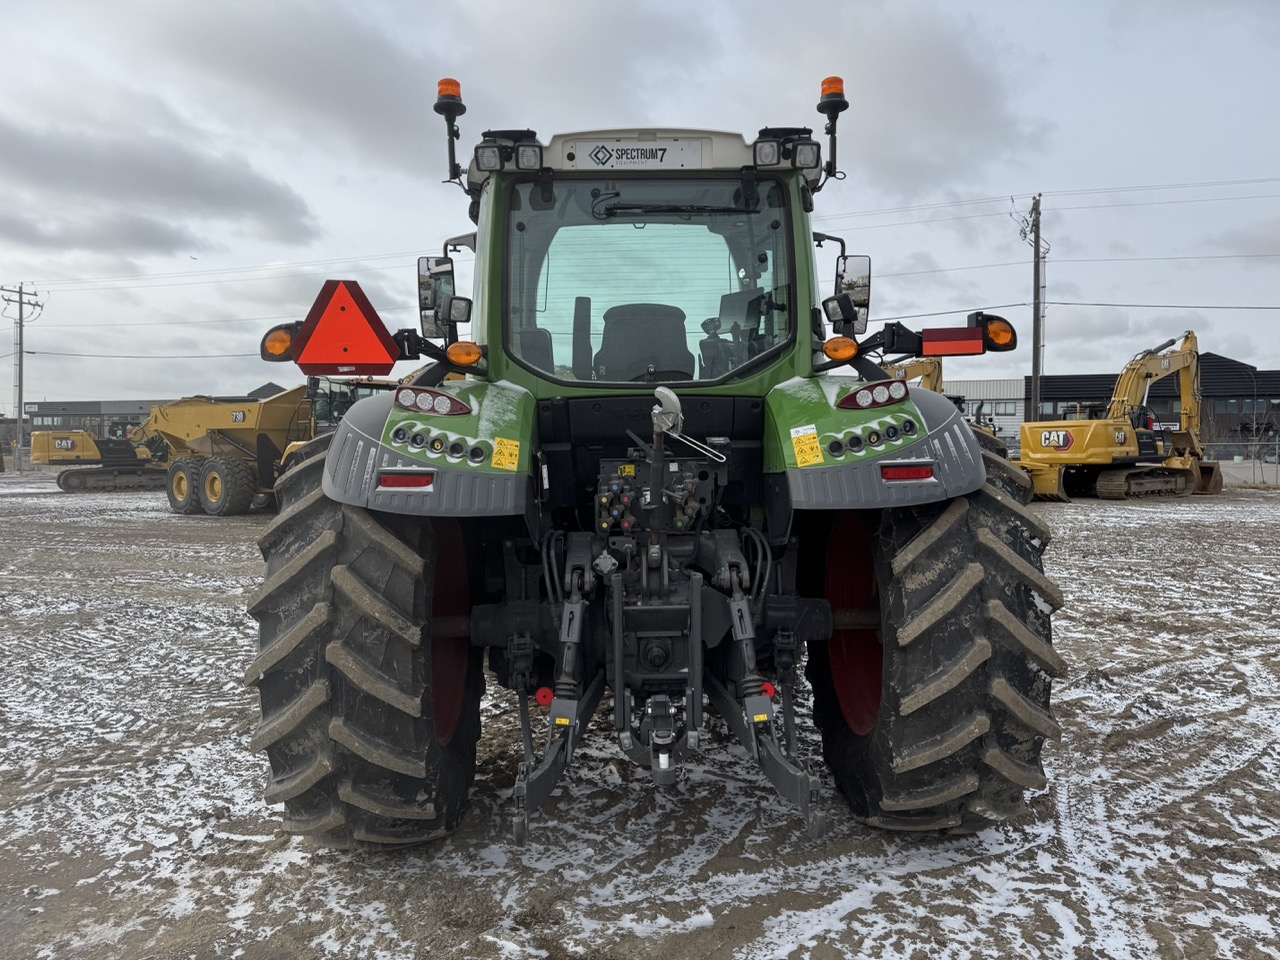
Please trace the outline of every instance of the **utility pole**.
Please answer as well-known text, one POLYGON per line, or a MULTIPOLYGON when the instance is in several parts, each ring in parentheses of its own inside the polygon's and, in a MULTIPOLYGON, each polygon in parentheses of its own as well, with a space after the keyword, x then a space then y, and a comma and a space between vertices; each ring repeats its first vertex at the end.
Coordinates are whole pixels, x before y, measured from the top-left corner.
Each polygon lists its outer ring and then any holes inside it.
POLYGON ((34 309, 39 309, 44 305, 34 299, 35 295, 24 292, 24 284, 20 283, 16 288, 0 286, 0 294, 4 294, 3 302, 16 304, 18 311, 15 327, 15 375, 16 441, 14 453, 14 467, 19 473, 24 468, 23 457, 25 414, 23 394, 23 367, 25 310, 28 306, 34 309))
POLYGON ((1031 406, 1031 413, 1025 418, 1033 421, 1041 419, 1041 392, 1040 387, 1043 345, 1042 298, 1041 194, 1037 194, 1033 201, 1030 214, 1031 226, 1031 242, 1033 249, 1033 318, 1032 341, 1031 406))

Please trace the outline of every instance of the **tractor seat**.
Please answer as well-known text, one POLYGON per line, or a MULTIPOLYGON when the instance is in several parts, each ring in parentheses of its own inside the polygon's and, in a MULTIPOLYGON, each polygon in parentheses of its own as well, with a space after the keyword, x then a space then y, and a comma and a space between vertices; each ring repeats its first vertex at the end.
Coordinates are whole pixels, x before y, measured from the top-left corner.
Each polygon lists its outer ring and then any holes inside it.
POLYGON ((687 344, 684 311, 671 305, 641 303, 619 305, 605 310, 601 347, 594 357, 594 372, 597 380, 618 382, 643 379, 651 366, 663 379, 679 378, 694 379, 695 359, 687 344))
POLYGON ((549 330, 533 327, 515 330, 515 345, 519 355, 526 363, 536 369, 547 372, 554 372, 554 356, 552 336, 549 330))

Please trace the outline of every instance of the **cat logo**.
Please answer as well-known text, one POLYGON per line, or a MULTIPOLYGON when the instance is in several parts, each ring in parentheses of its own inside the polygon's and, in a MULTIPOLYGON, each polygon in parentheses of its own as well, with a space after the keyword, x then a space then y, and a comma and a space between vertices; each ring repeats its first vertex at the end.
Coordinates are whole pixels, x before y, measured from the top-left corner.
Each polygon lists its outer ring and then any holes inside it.
POLYGON ((1073 443, 1072 433, 1066 430, 1046 430, 1041 433, 1041 446, 1047 449, 1052 449, 1059 452, 1064 452, 1070 449, 1073 443))

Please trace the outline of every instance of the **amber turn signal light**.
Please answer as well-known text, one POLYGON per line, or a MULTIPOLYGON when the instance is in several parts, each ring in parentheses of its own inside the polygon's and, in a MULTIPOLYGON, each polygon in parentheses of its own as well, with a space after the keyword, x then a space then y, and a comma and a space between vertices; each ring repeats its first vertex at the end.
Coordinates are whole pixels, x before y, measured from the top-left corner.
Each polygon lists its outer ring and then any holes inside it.
POLYGON ((291 354, 296 330, 296 324, 285 324, 273 328, 266 333, 260 343, 260 355, 261 359, 274 362, 292 360, 291 354))
POLYGON ((985 334, 989 350, 998 351, 1013 350, 1016 346, 1016 333, 1011 323, 1002 318, 994 317, 987 317, 985 325, 985 334))
POLYGON ((449 346, 446 351, 449 362, 456 366, 467 367, 477 365, 483 358, 483 349, 477 344, 465 341, 459 341, 449 346))
POLYGON ((264 349, 273 356, 287 356, 292 343, 292 335, 287 331, 274 331, 267 336, 264 342, 264 349))
POLYGON ((846 362, 853 359, 857 355, 858 345, 856 341, 847 337, 834 337, 823 342, 822 349, 824 354, 828 359, 838 362, 846 362))

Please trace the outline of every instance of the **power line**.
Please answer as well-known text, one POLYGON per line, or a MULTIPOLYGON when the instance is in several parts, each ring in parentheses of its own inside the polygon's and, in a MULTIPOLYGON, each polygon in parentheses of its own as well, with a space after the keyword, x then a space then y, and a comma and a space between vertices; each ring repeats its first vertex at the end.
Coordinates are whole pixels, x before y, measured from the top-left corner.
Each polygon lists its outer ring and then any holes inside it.
MULTIPOLYGON (((921 313, 916 314, 874 318, 874 322, 885 322, 906 320, 962 314, 966 315, 974 312, 973 306, 968 308, 921 313)), ((1029 306, 1027 302, 1012 303, 989 305, 984 305, 983 310, 993 310, 1029 306)))
POLYGON ((1093 209, 1118 209, 1130 207, 1169 205, 1175 205, 1243 200, 1269 199, 1280 197, 1280 194, 1266 194, 1262 195, 1244 195, 1225 197, 1191 198, 1170 200, 1157 200, 1128 203, 1100 204, 1053 207, 1054 211, 1086 210, 1093 209))
MULTIPOLYGON (((1190 261, 1280 258, 1280 253, 1261 253, 1257 254, 1196 255, 1149 257, 1053 258, 1052 263, 1056 265, 1065 264, 1160 262, 1181 262, 1190 261)), ((972 270, 1025 266, 1024 261, 1007 261, 998 263, 980 264, 922 270, 878 273, 876 277, 883 279, 972 270)))
MULTIPOLYGON (((845 227, 844 230, 853 231, 883 229, 900 226, 910 226, 937 223, 961 221, 1005 216, 1004 211, 999 212, 965 215, 961 216, 920 219, 882 224, 870 224, 865 226, 845 227)), ((813 222, 827 222, 860 216, 860 214, 836 214, 827 216, 811 218, 813 222)))
MULTIPOLYGON (((293 279, 321 276, 325 276, 334 271, 311 271, 311 272, 280 274, 252 277, 224 277, 211 279, 193 280, 157 283, 113 284, 105 286, 71 287, 64 289, 63 293, 74 293, 139 289, 155 289, 228 283, 244 283, 293 279)), ((403 268, 406 264, 393 264, 388 266, 374 267, 347 268, 342 272, 354 274, 387 271, 403 268)))
POLYGON ((1243 310, 1250 311, 1254 310, 1267 311, 1280 310, 1280 305, 1214 305, 1192 304, 1158 304, 1136 303, 1091 302, 1071 301, 1044 301, 1048 304, 1059 305, 1156 309, 1218 310, 1243 310))
MULTIPOLYGON (((176 330, 194 325, 223 324, 299 319, 297 314, 271 316, 204 320, 113 322, 106 324, 101 322, 73 324, 45 324, 42 329, 59 329, 90 328, 102 330, 111 330, 124 327, 150 327, 157 326, 170 327, 176 330)), ((403 308, 393 308, 382 312, 394 312, 403 308)))
POLYGON ((152 360, 165 359, 215 359, 260 357, 260 354, 239 354, 215 355, 209 354, 185 355, 116 355, 69 353, 60 352, 27 350, 23 352, 29 355, 40 355, 79 358, 106 359, 152 360))
POLYGON ((1072 190, 1056 190, 1043 191, 1045 195, 1060 196, 1098 194, 1147 191, 1170 189, 1183 189, 1251 185, 1280 182, 1280 177, 1257 178, 1211 181, 1189 182, 1169 184, 1153 184, 1072 190))
MULTIPOLYGON (((1179 304, 1107 303, 1102 302, 1056 301, 1044 300, 1044 305, 1059 305, 1145 309, 1232 310, 1261 310, 1265 311, 1280 310, 1280 306, 1260 305, 1213 305, 1179 304)), ((974 313, 974 307, 885 317, 874 317, 872 322, 882 322, 895 321, 974 313)), ((993 310, 1032 306, 1028 301, 1001 304, 985 305, 980 309, 993 310)))
MULTIPOLYGON (((179 271, 167 273, 123 275, 111 277, 71 278, 42 282, 48 284, 66 288, 66 292, 71 292, 193 285, 228 282, 233 280, 250 281, 304 277, 324 275, 333 271, 284 274, 276 273, 263 277, 225 277, 226 274, 284 270, 302 267, 356 264, 380 260, 399 259, 403 262, 377 267, 348 267, 346 272, 376 272, 400 268, 408 265, 403 258, 417 259, 418 251, 365 255, 360 256, 191 271, 179 271), (210 277, 215 279, 168 284, 143 282, 121 285, 125 281, 169 280, 184 277, 210 277), (78 287, 79 284, 111 284, 100 287, 78 287)), ((459 264, 471 263, 473 258, 455 258, 459 264)))
MULTIPOLYGON (((175 329, 198 325, 262 322, 282 320, 297 320, 305 315, 297 313, 282 315, 218 319, 211 320, 151 321, 116 322, 106 323, 99 322, 76 324, 45 324, 42 329, 60 329, 89 328, 101 330, 111 330, 124 327, 169 327, 175 329)), ((395 307, 384 307, 379 309, 379 314, 401 313, 416 309, 413 305, 395 307)))
POLYGON ((1075 263, 1147 262, 1161 262, 1207 260, 1251 259, 1260 258, 1275 258, 1280 257, 1280 253, 1259 253, 1255 254, 1188 255, 1184 256, 1087 258, 1053 258, 1054 264, 1075 263))
MULTIPOLYGON (((1196 203, 1205 203, 1263 199, 1280 197, 1280 194, 1257 195, 1144 201, 1138 202, 1066 206, 1052 207, 1053 212, 1098 209, 1115 209, 1196 203)), ((847 230, 870 230, 997 217, 1007 215, 1002 210, 997 212, 965 215, 961 216, 928 218, 843 228, 847 230)), ((812 218, 814 222, 844 221, 865 215, 860 213, 826 215, 812 218)), ((1008 198, 1000 198, 1006 202, 1008 198)))
POLYGON ((158 273, 109 276, 43 281, 43 285, 50 286, 85 283, 101 283, 142 279, 169 279, 181 277, 217 275, 232 273, 287 269, 302 267, 332 265, 398 258, 415 257, 419 255, 419 251, 404 251, 392 253, 269 264, 158 273))
MULTIPOLYGON (((1259 178, 1162 184, 1152 184, 1084 189, 1051 190, 1037 191, 1046 196, 1080 196, 1163 190, 1238 186, 1280 182, 1280 177, 1259 178)), ((827 219, 834 216, 849 217, 876 216, 986 203, 1005 203, 1011 199, 1031 200, 1033 193, 1016 194, 907 205, 864 211, 831 214, 812 218, 816 220, 827 219)))

